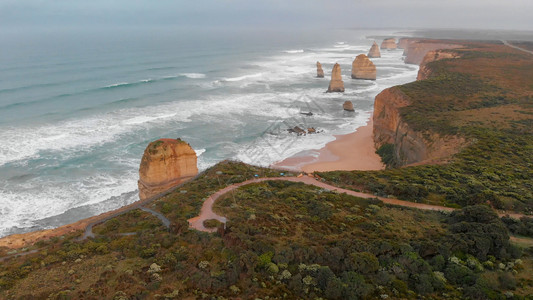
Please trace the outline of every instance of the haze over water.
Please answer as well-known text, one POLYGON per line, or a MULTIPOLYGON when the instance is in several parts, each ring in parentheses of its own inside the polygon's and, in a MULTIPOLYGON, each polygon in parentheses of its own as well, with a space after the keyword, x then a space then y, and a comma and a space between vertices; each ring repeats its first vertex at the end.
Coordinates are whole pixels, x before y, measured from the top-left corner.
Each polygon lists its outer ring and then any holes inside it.
POLYGON ((367 53, 374 39, 366 36, 393 36, 393 32, 364 30, 342 30, 323 32, 265 32, 260 35, 250 31, 202 31, 190 32, 169 30, 156 33, 129 31, 39 34, 35 33, 4 34, 0 59, 0 218, 0 236, 58 226, 123 206, 138 200, 137 188, 138 168, 143 151, 149 142, 162 137, 181 138, 190 143, 199 156, 199 168, 203 170, 224 159, 235 159, 266 166, 304 150, 318 149, 334 139, 333 135, 352 132, 368 120, 375 95, 384 88, 412 81, 416 78, 417 66, 403 64, 402 50, 382 51, 382 58, 373 60, 378 70, 377 81, 351 80, 350 75, 351 63, 358 54, 367 53), (341 64, 346 90, 344 94, 325 94, 334 62, 341 64), (320 134, 297 137, 286 132, 289 125, 311 126, 321 130, 320 134), (316 79, 316 61, 321 61, 326 75, 324 79, 316 79), (356 113, 342 111, 342 103, 347 100, 354 102, 356 113), (299 113, 311 111, 315 114, 310 118, 299 113))

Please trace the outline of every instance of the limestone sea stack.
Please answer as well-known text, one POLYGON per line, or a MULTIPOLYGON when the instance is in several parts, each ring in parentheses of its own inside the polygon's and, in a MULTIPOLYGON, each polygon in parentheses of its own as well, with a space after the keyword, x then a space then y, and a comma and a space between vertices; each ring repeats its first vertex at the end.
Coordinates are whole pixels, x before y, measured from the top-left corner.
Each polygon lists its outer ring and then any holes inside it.
POLYGON ((196 153, 189 144, 179 139, 160 139, 150 143, 145 150, 140 165, 138 186, 140 199, 142 200, 161 193, 193 177, 198 173, 196 153))
POLYGON ((355 59, 352 64, 352 75, 351 75, 353 79, 359 79, 376 80, 376 68, 372 61, 364 54, 359 54, 355 59))
POLYGON ((323 71, 321 63, 317 61, 317 78, 324 78, 324 71, 323 71))
POLYGON ((343 105, 343 109, 347 111, 354 111, 354 107, 352 102, 350 101, 345 101, 343 105))
POLYGON ((397 47, 397 46, 396 42, 394 38, 390 38, 383 40, 383 41, 381 45, 381 49, 396 49, 397 47))
POLYGON ((380 58, 381 56, 380 52, 379 47, 376 42, 374 42, 368 53, 368 57, 371 58, 380 58))
POLYGON ((341 68, 339 64, 337 62, 332 69, 331 79, 327 92, 343 92, 345 91, 344 84, 342 80, 341 68))

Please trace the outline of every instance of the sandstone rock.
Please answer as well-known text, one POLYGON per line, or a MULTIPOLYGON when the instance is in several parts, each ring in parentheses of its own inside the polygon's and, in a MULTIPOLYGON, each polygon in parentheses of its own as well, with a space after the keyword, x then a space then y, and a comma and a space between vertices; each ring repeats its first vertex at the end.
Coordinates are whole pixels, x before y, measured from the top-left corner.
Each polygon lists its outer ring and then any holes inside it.
POLYGON ((459 54, 455 52, 442 50, 436 50, 434 51, 430 51, 426 54, 424 58, 420 64, 420 67, 417 76, 417 80, 423 80, 429 78, 431 74, 432 70, 426 66, 428 63, 444 59, 451 59, 458 58, 459 54))
POLYGON ((324 78, 324 72, 322 68, 322 65, 317 60, 317 77, 320 78, 324 78))
POLYGON ((140 177, 138 183, 140 200, 145 199, 163 192, 193 177, 198 173, 196 153, 189 144, 179 139, 160 139, 149 144, 145 150, 141 161, 139 173, 140 177))
POLYGON ((394 144, 394 155, 400 166, 424 163, 438 163, 444 161, 452 155, 460 151, 460 149, 467 144, 463 138, 455 136, 442 136, 435 133, 414 131, 401 117, 400 111, 402 107, 410 105, 410 98, 402 92, 399 88, 394 87, 386 89, 376 96, 374 105, 373 120, 373 133, 376 150, 386 144, 394 144))
POLYGON ((343 109, 347 111, 354 111, 354 107, 352 102, 350 101, 345 101, 343 105, 343 109))
POLYGON ((376 42, 374 42, 370 49, 368 53, 368 57, 371 58, 380 58, 381 56, 380 52, 379 47, 376 42))
POLYGON ((309 134, 313 134, 316 133, 316 129, 312 127, 308 128, 307 129, 307 130, 309 134))
POLYGON ((394 38, 390 38, 383 40, 383 41, 381 45, 381 49, 396 49, 397 47, 397 46, 396 42, 394 38))
POLYGON ((438 43, 431 40, 421 40, 415 41, 410 43, 404 51, 405 59, 405 63, 412 64, 421 64, 421 63, 428 52, 437 50, 452 49, 457 48, 462 46, 455 44, 438 43))
POLYGON ((339 64, 337 63, 333 66, 332 72, 331 79, 327 92, 343 92, 345 91, 344 86, 342 79, 341 69, 339 64))
POLYGON ((376 80, 376 68, 372 61, 364 54, 359 54, 355 59, 352 64, 352 75, 351 75, 353 79, 361 79, 376 80))
POLYGON ((419 40, 420 39, 414 38, 400 38, 397 44, 397 48, 400 49, 407 49, 410 44, 419 40))

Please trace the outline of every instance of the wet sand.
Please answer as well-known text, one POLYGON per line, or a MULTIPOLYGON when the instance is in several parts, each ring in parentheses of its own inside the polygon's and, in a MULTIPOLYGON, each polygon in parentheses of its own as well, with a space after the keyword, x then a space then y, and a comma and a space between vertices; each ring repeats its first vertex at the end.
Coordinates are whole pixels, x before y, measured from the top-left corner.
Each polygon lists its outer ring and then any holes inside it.
POLYGON ((372 134, 373 127, 372 118, 370 118, 366 125, 358 128, 355 132, 348 134, 335 136, 337 139, 329 143, 322 149, 314 151, 305 151, 272 165, 273 168, 286 169, 296 171, 312 172, 317 171, 352 170, 380 170, 385 168, 381 162, 381 158, 376 154, 372 134))

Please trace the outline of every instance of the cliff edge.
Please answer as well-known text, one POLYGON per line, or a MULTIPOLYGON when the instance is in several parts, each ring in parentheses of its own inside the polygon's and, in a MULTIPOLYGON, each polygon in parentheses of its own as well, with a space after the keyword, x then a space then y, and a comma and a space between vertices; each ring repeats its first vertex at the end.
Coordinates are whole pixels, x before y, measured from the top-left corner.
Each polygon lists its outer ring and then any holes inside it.
POLYGON ((145 150, 140 164, 138 185, 139 189, 139 196, 141 200, 145 199, 163 192, 193 177, 198 173, 196 153, 189 144, 179 139, 160 139, 150 143, 145 150))
POLYGON ((374 105, 373 120, 374 125, 373 129, 374 141, 376 149, 388 144, 394 145, 394 158, 397 166, 404 166, 413 164, 440 163, 459 151, 461 146, 465 144, 464 138, 454 136, 442 136, 435 133, 414 131, 409 126, 401 117, 401 108, 410 105, 409 97, 402 92, 398 87, 393 87, 384 90, 376 96, 374 105))
POLYGON ((404 46, 407 48, 404 48, 405 63, 410 64, 421 64, 426 54, 432 51, 449 49, 453 49, 458 48, 463 46, 459 44, 436 42, 432 40, 408 40, 408 42, 404 42, 404 46))
POLYGON ((419 70, 417 76, 417 80, 422 80, 427 79, 431 76, 432 70, 428 66, 429 63, 445 59, 453 59, 461 57, 458 53, 452 51, 440 50, 436 50, 434 51, 429 51, 424 57, 420 65, 419 70))

